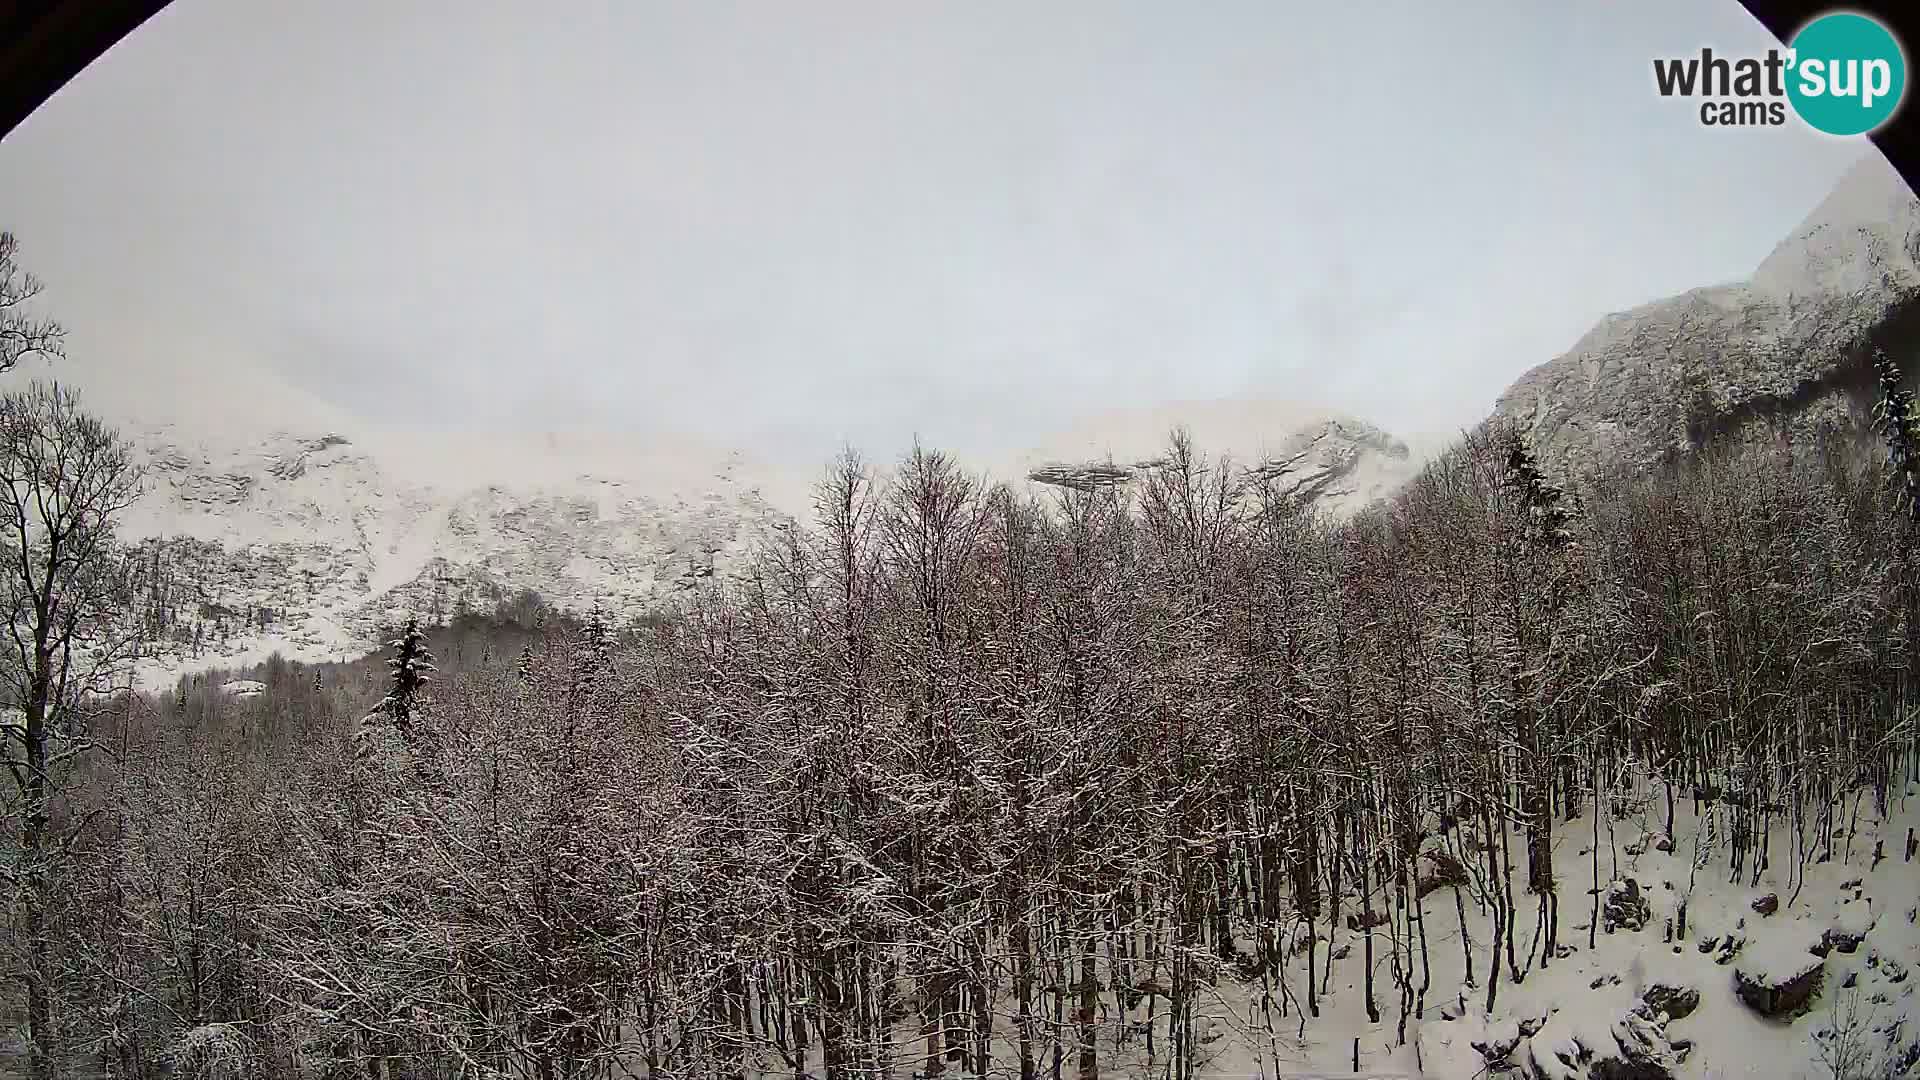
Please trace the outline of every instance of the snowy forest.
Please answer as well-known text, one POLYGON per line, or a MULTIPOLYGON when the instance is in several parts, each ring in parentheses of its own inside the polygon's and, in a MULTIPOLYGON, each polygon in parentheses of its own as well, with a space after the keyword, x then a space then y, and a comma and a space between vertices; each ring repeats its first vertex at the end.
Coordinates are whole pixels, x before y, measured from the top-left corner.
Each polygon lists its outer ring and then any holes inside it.
MULTIPOLYGON (((571 617, 524 593, 442 628, 407 619, 386 651, 357 662, 192 676, 167 695, 130 692, 120 675, 145 638, 177 629, 153 548, 120 543, 112 526, 141 488, 130 447, 66 388, 37 382, 0 393, 0 572, 11 617, 4 653, 8 921, 0 945, 7 1070, 26 1076, 312 1080, 991 1077, 1297 1076, 1333 1061, 1392 1075, 1669 1076, 1691 1047, 1664 1024, 1734 996, 1646 980, 1650 955, 1731 966, 1739 998, 1764 1017, 1804 1013, 1833 952, 1832 1020, 1812 1033, 1826 1075, 1842 1080, 1910 1074, 1920 1062, 1910 1014, 1915 937, 1916 688, 1920 678, 1920 419, 1895 361, 1878 352, 1878 431, 1726 438, 1676 451, 1663 464, 1557 475, 1517 428, 1491 422, 1467 434, 1387 503, 1334 521, 1257 471, 1209 458, 1181 431, 1136 482, 1039 491, 986 482, 929 448, 877 469, 850 452, 824 470, 811 519, 773 528, 743 573, 715 576, 671 610, 571 617), (1604 1073, 1581 1007, 1511 1007, 1570 968, 1601 995, 1628 976, 1640 1004, 1612 1032, 1629 1067, 1604 1073), (1797 911, 1811 945, 1780 948, 1797 911), (1472 1044, 1459 1072, 1437 1055, 1472 1044)), ((0 371, 62 351, 62 330, 24 314, 37 290, 0 234, 0 371)))
POLYGON ((1274 1075, 1338 1005, 1361 1019, 1339 1028, 1337 1060, 1406 1045, 1418 1020, 1497 1003, 1615 931, 1690 943, 1688 898, 1721 885, 1912 860, 1914 843, 1855 845, 1862 817, 1885 819, 1919 773, 1910 698, 1920 667, 1920 553, 1906 495, 1912 399, 1893 391, 1886 439, 1744 440, 1678 454, 1666 466, 1554 483, 1515 429, 1474 431, 1389 504, 1334 523, 1174 433, 1163 465, 1139 483, 1033 496, 979 482, 942 453, 918 449, 883 471, 847 455, 820 482, 815 525, 781 528, 751 569, 640 627, 602 614, 447 633, 409 624, 382 656, 318 669, 275 660, 247 693, 184 679, 177 693, 78 708, 43 791, 30 934, 7 939, 36 1001, 36 1075, 269 1077, 1044 1077, 1274 1075), (1690 855, 1665 927, 1618 926, 1610 883, 1649 844, 1690 855))

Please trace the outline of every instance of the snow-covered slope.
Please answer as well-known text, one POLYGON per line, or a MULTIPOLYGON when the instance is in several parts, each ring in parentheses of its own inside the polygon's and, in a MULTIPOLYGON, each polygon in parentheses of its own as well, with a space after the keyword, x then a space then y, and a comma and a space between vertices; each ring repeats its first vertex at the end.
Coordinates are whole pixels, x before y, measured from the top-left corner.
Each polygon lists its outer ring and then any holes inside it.
POLYGON ((327 658, 367 648, 377 625, 399 610, 444 617, 467 607, 484 610, 521 589, 532 589, 565 606, 583 609, 598 600, 618 609, 638 610, 690 587, 738 557, 796 496, 734 455, 708 459, 604 442, 588 445, 550 440, 375 437, 366 444, 340 434, 273 434, 232 439, 190 434, 175 426, 128 426, 123 429, 148 465, 148 490, 123 520, 124 537, 167 539, 157 556, 170 565, 174 607, 188 609, 143 664, 143 682, 152 685, 190 667, 253 659, 275 649, 304 660, 327 658))
POLYGON ((1920 310, 1920 202, 1878 152, 1870 152, 1745 281, 1697 289, 1609 316, 1580 339, 1568 352, 1525 373, 1500 397, 1495 413, 1522 422, 1546 457, 1595 459, 1616 453, 1643 460, 1757 420, 1803 430, 1848 425, 1862 418, 1872 382, 1864 346, 1874 340, 1908 354, 1917 340, 1913 323, 1920 310))
MULTIPOLYGON (((1729 807, 1714 801, 1695 808, 1690 787, 1676 790, 1673 835, 1665 835, 1665 787, 1642 782, 1598 822, 1588 802, 1574 819, 1556 824, 1553 843, 1559 930, 1557 954, 1537 963, 1536 896, 1526 891, 1524 867, 1512 882, 1514 955, 1501 955, 1498 987, 1489 988, 1495 926, 1472 897, 1488 881, 1475 869, 1456 887, 1434 880, 1399 918, 1399 957, 1416 989, 1400 1040, 1401 1002, 1390 971, 1396 950, 1386 925, 1314 925, 1319 1014, 1305 1017, 1307 927, 1298 928, 1278 980, 1212 977, 1195 1007, 1194 1076, 1210 1080, 1256 1077, 1393 1077, 1408 1080, 1831 1080, 1829 1063, 1844 1043, 1856 1057, 1840 1080, 1920 1078, 1920 858, 1904 858, 1909 830, 1920 824, 1920 784, 1894 789, 1883 816, 1865 790, 1849 795, 1831 850, 1776 817, 1765 863, 1736 871, 1728 861, 1729 807), (1379 1020, 1368 1016, 1368 966, 1379 1020)), ((1134 1032, 1145 1028, 1146 1007, 1102 1020, 1118 1036, 1100 1044, 1101 1075, 1160 1076, 1168 1069, 1165 1039, 1157 1056, 1134 1032)), ((1503 842, 1463 827, 1424 841, 1435 857, 1484 862, 1484 845, 1503 842)), ((1517 853, 1527 841, 1518 829, 1505 840, 1517 853)), ((1348 892, 1344 908, 1351 920, 1360 898, 1348 892)))

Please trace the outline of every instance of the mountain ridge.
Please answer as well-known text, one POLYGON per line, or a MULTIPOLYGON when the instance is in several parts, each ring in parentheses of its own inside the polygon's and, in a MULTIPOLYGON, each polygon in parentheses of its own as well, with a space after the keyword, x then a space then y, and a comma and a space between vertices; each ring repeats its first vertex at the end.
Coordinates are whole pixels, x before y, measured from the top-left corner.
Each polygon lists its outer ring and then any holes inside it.
MULTIPOLYGON (((273 652, 308 661, 350 656, 377 643, 384 628, 405 612, 436 620, 464 611, 487 612, 527 588, 576 613, 598 603, 633 616, 736 572, 772 529, 810 515, 810 473, 702 448, 687 450, 597 436, 491 437, 267 431, 225 438, 168 424, 131 422, 121 428, 147 469, 147 489, 119 526, 155 568, 149 587, 173 598, 157 607, 137 682, 152 689, 196 669, 256 663, 273 652)), ((1333 513, 1346 513, 1389 490, 1417 465, 1405 444, 1364 421, 1311 410, 1240 402, 1225 411, 1197 406, 1093 417, 1066 440, 977 469, 985 477, 1044 490, 1064 479, 1047 469, 1085 469, 1095 454, 1138 444, 1119 483, 1150 467, 1174 425, 1196 427, 1200 448, 1216 455, 1238 443, 1255 451, 1241 460, 1333 513)))
MULTIPOLYGON (((575 611, 599 602, 636 614, 732 572, 774 526, 809 515, 812 472, 714 447, 595 436, 355 431, 322 411, 310 431, 285 423, 219 435, 174 425, 132 422, 123 428, 149 467, 150 490, 128 513, 122 530, 200 580, 196 611, 214 612, 211 645, 205 619, 173 608, 140 674, 150 686, 199 667, 258 659, 274 648, 298 659, 330 658, 370 646, 383 622, 403 610, 430 617, 487 608, 528 587, 575 611)), ((1647 461, 1749 422, 1803 429, 1859 423, 1871 401, 1864 346, 1879 341, 1910 348, 1920 316, 1920 202, 1878 155, 1868 156, 1742 281, 1698 288, 1603 317, 1566 352, 1525 372, 1497 399, 1491 416, 1519 422, 1544 458, 1575 466, 1618 454, 1647 461)), ((983 475, 1040 490, 1130 483, 1159 463, 1173 428, 1190 428, 1198 448, 1338 516, 1389 496, 1420 470, 1428 455, 1367 421, 1293 402, 1236 400, 1090 413, 1040 444, 985 464, 983 475)))
POLYGON ((1871 152, 1847 172, 1833 190, 1741 281, 1700 287, 1603 317, 1567 351, 1521 374, 1496 400, 1492 417, 1517 422, 1543 457, 1578 469, 1618 455, 1643 463, 1699 444, 1703 439, 1751 428, 1804 433, 1860 425, 1872 405, 1868 346, 1877 343, 1911 354, 1920 310, 1920 201, 1882 157, 1871 152))

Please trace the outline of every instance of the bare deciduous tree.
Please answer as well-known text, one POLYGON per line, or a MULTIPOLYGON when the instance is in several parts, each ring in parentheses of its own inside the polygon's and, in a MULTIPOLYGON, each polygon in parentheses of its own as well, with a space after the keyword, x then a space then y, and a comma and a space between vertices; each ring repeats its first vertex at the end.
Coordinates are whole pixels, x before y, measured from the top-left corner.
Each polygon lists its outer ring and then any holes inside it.
POLYGON ((0 232, 0 373, 11 371, 24 361, 35 359, 57 359, 64 354, 64 330, 58 323, 33 315, 29 308, 30 303, 43 290, 43 283, 16 264, 17 240, 11 233, 0 232))
POLYGON ((139 493, 139 473, 127 447, 114 430, 83 411, 75 394, 56 385, 36 383, 0 397, 0 506, 0 594, 9 622, 0 685, 7 709, 5 754, 18 801, 11 808, 21 823, 19 854, 8 871, 21 902, 19 930, 36 1076, 50 1076, 51 1003, 45 921, 56 862, 85 820, 55 824, 52 811, 56 784, 90 745, 86 723, 91 709, 117 688, 136 639, 125 613, 125 564, 114 543, 113 520, 139 493))

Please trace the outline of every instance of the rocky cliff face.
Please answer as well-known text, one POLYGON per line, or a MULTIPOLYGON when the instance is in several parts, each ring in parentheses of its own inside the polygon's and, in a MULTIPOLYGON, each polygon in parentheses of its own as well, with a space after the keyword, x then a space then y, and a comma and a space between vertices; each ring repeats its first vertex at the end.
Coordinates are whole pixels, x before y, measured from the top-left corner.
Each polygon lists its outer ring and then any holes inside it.
POLYGON ((1821 205, 1759 265, 1747 281, 1695 290, 1607 317, 1564 354, 1527 372, 1500 397, 1494 414, 1520 422, 1545 458, 1575 464, 1617 455, 1645 461, 1723 433, 1766 428, 1804 432, 1858 423, 1869 410, 1872 384, 1868 344, 1880 341, 1913 367, 1920 337, 1920 202, 1876 152, 1855 167, 1821 205))
POLYGON ((1418 470, 1422 460, 1403 442, 1365 421, 1278 402, 1225 402, 1174 406, 1148 411, 1110 414, 1091 419, 1048 445, 1020 456, 1016 473, 1037 484, 1074 488, 1130 483, 1142 473, 1162 465, 1170 434, 1176 428, 1188 429, 1198 449, 1213 457, 1224 457, 1250 479, 1267 479, 1331 515, 1342 516, 1389 494, 1418 470))

